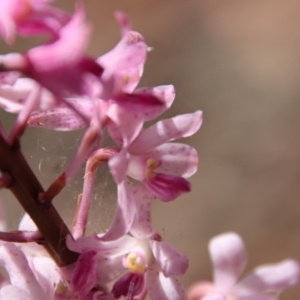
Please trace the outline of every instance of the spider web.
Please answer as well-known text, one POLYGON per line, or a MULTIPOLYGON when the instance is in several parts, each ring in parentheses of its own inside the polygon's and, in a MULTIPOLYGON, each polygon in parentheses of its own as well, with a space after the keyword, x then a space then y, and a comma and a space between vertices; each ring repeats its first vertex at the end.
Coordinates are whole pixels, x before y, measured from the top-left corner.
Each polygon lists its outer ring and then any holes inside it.
MULTIPOLYGON (((77 150, 84 132, 85 131, 67 132, 59 132, 39 130, 37 133, 34 164, 32 167, 46 189, 67 167, 72 160, 77 150)), ((106 164, 99 166, 95 182, 93 197, 87 227, 87 233, 103 232, 107 229, 114 215, 114 208, 116 204, 116 187, 112 179, 106 164)), ((84 175, 85 175, 85 163, 72 180, 55 199, 53 203, 64 220, 69 227, 71 226, 76 208, 78 197, 82 192, 84 175)), ((103 145, 106 145, 104 140, 103 145)))
MULTIPOLYGON (((71 132, 60 132, 27 127, 25 134, 21 139, 21 149, 27 161, 40 182, 45 189, 64 171, 72 160, 77 150, 84 132, 83 130, 71 132)), ((99 167, 94 187, 93 198, 88 220, 87 233, 104 232, 109 226, 113 217, 116 204, 116 187, 109 172, 107 165, 104 164, 99 167)), ((85 163, 83 165, 72 180, 53 201, 54 205, 65 222, 70 229, 76 209, 78 196, 82 193, 85 163)), ((8 222, 7 230, 15 230, 24 212, 19 204, 10 192, 5 189, 1 191, 0 197, 4 205, 5 218, 8 222)), ((8 133, 16 116, 0 111, 0 119, 8 133)), ((104 138, 103 145, 107 143, 108 138, 104 138)))

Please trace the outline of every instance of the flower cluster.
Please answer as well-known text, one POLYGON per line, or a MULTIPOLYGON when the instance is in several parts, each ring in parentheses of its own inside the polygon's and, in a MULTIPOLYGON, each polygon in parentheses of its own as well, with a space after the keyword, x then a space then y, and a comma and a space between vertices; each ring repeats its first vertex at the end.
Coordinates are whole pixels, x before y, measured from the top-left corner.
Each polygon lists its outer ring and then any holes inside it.
MULTIPOLYGON (((90 57, 86 54, 92 27, 85 21, 85 11, 82 3, 78 3, 72 15, 50 5, 52 0, 0 0, 0 34, 5 42, 12 45, 18 35, 25 37, 42 36, 44 42, 24 53, 12 53, 0 56, 0 107, 9 112, 19 114, 12 129, 8 134, 0 125, 0 188, 10 188, 26 212, 17 231, 4 232, 5 216, 0 215, 0 263, 5 269, 7 274, 0 277, 0 299, 106 300, 123 299, 130 300, 145 299, 147 295, 153 300, 185 300, 187 296, 178 278, 185 273, 188 267, 188 259, 161 238, 160 234, 151 225, 151 207, 154 200, 168 202, 191 190, 191 184, 187 179, 197 171, 198 155, 196 149, 175 140, 196 134, 202 123, 202 111, 187 113, 163 120, 154 121, 170 108, 175 98, 175 90, 171 84, 154 87, 137 87, 141 77, 149 48, 141 34, 132 30, 127 16, 121 12, 116 12, 115 16, 121 30, 121 39, 113 49, 97 58, 90 57), (20 152, 19 140, 27 125, 47 129, 67 131, 85 128, 85 132, 74 158, 64 172, 44 191, 20 152), (107 231, 89 236, 85 234, 97 169, 101 163, 107 163, 116 185, 117 195, 117 205, 112 223, 107 231), (73 177, 84 162, 85 168, 83 191, 80 195, 73 223, 70 230, 52 204, 53 199, 73 177), (102 137, 105 129, 116 145, 110 148, 102 146, 102 137)), ((236 280, 244 268, 245 256, 242 242, 237 235, 229 234, 215 238, 209 246, 215 269, 215 283, 196 286, 191 292, 191 299, 225 299, 258 300, 275 299, 278 292, 299 282, 299 265, 292 260, 273 266, 263 267, 237 285, 236 280)))
MULTIPOLYGON (((83 162, 87 159, 83 191, 81 195, 72 229, 72 234, 66 237, 66 247, 79 257, 73 264, 60 268, 53 262, 43 247, 32 243, 18 247, 13 243, 5 243, 1 246, 0 260, 7 270, 10 280, 5 280, 0 292, 3 297, 33 299, 142 299, 148 294, 151 299, 164 299, 181 300, 186 298, 185 292, 177 277, 185 273, 188 267, 188 259, 163 240, 151 226, 151 205, 154 198, 167 203, 192 189, 187 179, 196 172, 199 158, 195 149, 185 144, 173 142, 177 139, 193 135, 200 128, 202 121, 202 112, 198 111, 159 121, 145 128, 145 123, 156 119, 171 106, 175 98, 175 91, 172 85, 136 88, 142 75, 144 65, 149 48, 141 34, 132 30, 126 15, 118 11, 115 16, 121 28, 121 40, 112 50, 96 59, 86 55, 91 28, 85 21, 84 7, 78 3, 72 16, 50 5, 51 1, 25 0, 21 1, 5 1, 1 3, 0 33, 7 43, 13 43, 16 35, 28 36, 43 35, 47 41, 23 54, 14 53, 0 56, 0 106, 8 112, 19 113, 16 122, 9 135, 3 132, 2 136, 11 147, 15 145, 27 125, 43 128, 68 131, 86 128, 85 134, 75 156, 65 172, 43 193, 39 194, 36 201, 50 204, 52 199, 74 175, 83 162), (107 232, 91 236, 84 236, 90 205, 96 169, 101 162, 107 162, 117 186, 117 206, 114 219, 107 232), (117 145, 113 148, 100 147, 102 134, 105 128, 117 145), (18 281, 18 269, 22 270, 21 275, 24 281, 18 281)), ((19 231, 11 234, 11 240, 22 241, 27 233, 27 241, 47 243, 47 239, 41 234, 39 226, 27 219, 27 226, 20 226, 19 231)), ((36 222, 29 209, 28 214, 36 222)))

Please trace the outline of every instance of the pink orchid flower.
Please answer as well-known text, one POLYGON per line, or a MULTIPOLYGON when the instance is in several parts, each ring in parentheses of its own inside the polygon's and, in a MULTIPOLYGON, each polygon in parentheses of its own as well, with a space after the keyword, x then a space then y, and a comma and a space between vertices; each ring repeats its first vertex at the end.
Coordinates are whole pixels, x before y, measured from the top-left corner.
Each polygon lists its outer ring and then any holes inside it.
POLYGON ((246 254, 243 241, 240 236, 234 233, 227 233, 214 237, 209 244, 209 250, 214 269, 214 283, 204 282, 197 283, 189 289, 189 300, 223 300, 227 299, 234 300, 277 300, 280 293, 284 290, 292 287, 296 285, 300 282, 300 266, 296 261, 289 259, 276 264, 264 265, 256 268, 253 273, 238 282, 238 278, 244 270, 246 263, 246 254))
POLYGON ((30 265, 25 255, 14 243, 6 243, 0 246, 0 263, 4 266, 10 280, 3 278, 0 287, 0 299, 21 300, 39 300, 43 299, 56 300, 67 300, 71 299, 78 300, 92 300, 94 296, 97 292, 90 291, 95 286, 91 286, 90 276, 96 271, 92 269, 95 265, 93 261, 95 257, 95 253, 84 253, 76 263, 75 267, 66 267, 66 270, 58 268, 52 260, 48 257, 37 256, 32 258, 30 265))
POLYGON ((182 300, 186 299, 186 295, 182 286, 176 278, 186 272, 188 265, 188 259, 168 244, 161 241, 160 237, 152 228, 150 211, 153 198, 152 194, 143 186, 137 187, 131 194, 129 185, 122 185, 124 193, 130 194, 125 211, 118 210, 112 226, 106 234, 92 237, 81 237, 74 241, 68 237, 67 244, 70 249, 83 255, 92 251, 97 252, 97 258, 95 261, 98 271, 98 275, 93 274, 94 285, 99 285, 103 287, 120 277, 114 284, 111 293, 106 292, 106 297, 114 299, 124 296, 131 300, 135 297, 139 295, 143 298, 149 292, 150 299, 171 300, 182 300), (129 232, 131 236, 123 234, 129 232))
POLYGON ((67 244, 70 249, 83 254, 92 251, 97 252, 97 259, 94 264, 97 264, 98 275, 93 275, 95 285, 105 286, 112 281, 122 275, 114 284, 111 293, 115 299, 123 296, 130 300, 139 295, 144 295, 148 292, 151 300, 182 300, 186 299, 185 293, 182 286, 176 278, 186 272, 188 265, 188 259, 167 243, 161 241, 159 236, 154 232, 151 226, 150 215, 150 205, 152 200, 152 196, 146 188, 142 187, 136 190, 134 199, 135 203, 135 212, 130 231, 131 236, 125 235, 115 240, 109 241, 102 241, 102 235, 94 237, 83 237, 76 240, 68 239, 67 244))
MULTIPOLYGON (((129 20, 125 14, 117 12, 116 17, 120 24, 123 37, 114 49, 98 58, 97 62, 105 69, 101 77, 101 86, 96 100, 99 104, 96 105, 85 98, 80 98, 81 106, 79 110, 73 98, 64 100, 83 114, 85 112, 90 115, 94 115, 98 108, 103 111, 105 106, 108 107, 113 104, 117 104, 128 110, 134 111, 145 116, 147 120, 153 118, 168 108, 173 100, 169 101, 172 96, 164 95, 165 89, 168 94, 171 86, 151 88, 141 88, 133 91, 141 77, 146 57, 147 47, 142 36, 138 33, 130 30, 129 20), (110 100, 105 105, 102 100, 110 100)), ((29 118, 28 124, 37 127, 41 127, 58 130, 75 130, 84 126, 82 117, 73 112, 62 104, 50 110, 43 111, 39 110, 35 111, 29 118)), ((114 127, 111 124, 109 128, 114 127)))
MULTIPOLYGON (((109 164, 112 173, 116 182, 119 184, 124 180, 126 175, 131 177, 144 183, 154 195, 163 201, 169 201, 174 199, 184 192, 190 191, 190 184, 185 178, 189 177, 196 172, 198 164, 198 156, 196 150, 188 145, 177 143, 168 143, 179 138, 191 136, 200 128, 202 121, 202 112, 198 111, 194 113, 177 116, 173 118, 161 121, 142 131, 142 127, 144 119, 140 114, 131 114, 116 105, 112 105, 107 111, 107 115, 117 127, 122 137, 122 150, 110 159, 109 164)), ((120 139, 115 138, 116 142, 120 139)))
POLYGON ((105 93, 102 93, 101 98, 106 99, 111 98, 111 95, 116 95, 121 92, 126 93, 131 93, 136 87, 142 75, 148 47, 145 44, 143 36, 137 32, 132 31, 128 17, 122 12, 119 11, 114 14, 118 22, 122 33, 122 37, 120 41, 112 50, 98 58, 97 61, 100 65, 104 67, 104 70, 102 78, 105 88, 105 93))
POLYGON ((46 34, 52 39, 56 38, 61 27, 65 25, 69 21, 70 17, 67 13, 57 8, 47 5, 53 0, 1 0, 0 23, 0 33, 6 42, 10 44, 14 42, 16 32, 28 36, 46 34))
POLYGON ((0 57, 0 65, 4 71, 19 71, 24 75, 35 80, 58 97, 63 98, 67 95, 80 94, 88 95, 92 96, 96 90, 100 90, 100 79, 103 69, 96 61, 84 55, 88 45, 91 29, 89 25, 85 23, 85 13, 83 8, 80 4, 72 17, 59 31, 58 37, 50 42, 31 49, 24 55, 18 54, 9 54, 0 57))

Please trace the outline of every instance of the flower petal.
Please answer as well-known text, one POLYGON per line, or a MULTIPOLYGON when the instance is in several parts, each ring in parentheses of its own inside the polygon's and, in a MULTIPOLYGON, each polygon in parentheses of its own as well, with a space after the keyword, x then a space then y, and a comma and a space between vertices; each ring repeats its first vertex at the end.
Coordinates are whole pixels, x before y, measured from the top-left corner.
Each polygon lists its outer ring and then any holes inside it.
MULTIPOLYGON (((18 78, 13 85, 8 84, 4 84, 0 86, 0 107, 11 113, 19 113, 23 108, 25 103, 31 92, 37 85, 35 81, 31 79, 27 78, 18 78)), ((58 101, 50 92, 43 88, 42 90, 39 102, 39 106, 33 109, 40 109, 42 110, 52 108, 57 105, 58 101)))
POLYGON ((98 271, 98 278, 97 282, 101 285, 106 284, 122 274, 125 270, 122 264, 122 260, 124 256, 137 246, 137 240, 131 236, 125 235, 119 239, 112 241, 102 241, 98 239, 102 236, 96 237, 83 237, 78 239, 74 241, 69 235, 67 238, 67 245, 70 250, 81 253, 85 251, 89 251, 92 250, 97 251, 98 255, 97 265, 98 271))
POLYGON ((140 239, 144 238, 145 239, 150 237, 153 233, 153 229, 151 223, 151 205, 153 198, 153 196, 145 186, 139 186, 133 191, 133 195, 135 203, 135 213, 133 222, 130 229, 130 233, 136 238, 140 239))
POLYGON ((32 261, 37 280, 43 289, 45 293, 51 300, 54 295, 57 284, 60 282, 61 278, 58 268, 54 262, 53 260, 48 257, 44 257, 38 256, 32 258, 32 261))
POLYGON ((106 125, 106 127, 108 131, 109 135, 112 139, 117 145, 121 146, 123 142, 122 134, 121 134, 119 126, 114 123, 114 122, 109 119, 106 125))
POLYGON ((161 200, 165 202, 172 201, 183 193, 189 192, 191 189, 191 184, 185 179, 180 177, 164 174, 154 173, 150 178, 144 181, 144 183, 153 194, 153 195, 157 197, 161 200))
POLYGON ((125 235, 118 239, 111 241, 103 241, 99 239, 104 235, 96 236, 78 238, 77 240, 73 240, 70 235, 67 238, 67 245, 70 250, 80 253, 91 250, 94 250, 100 253, 100 256, 110 256, 115 257, 113 256, 123 255, 131 251, 136 245, 137 241, 132 237, 125 235))
POLYGON ((9 275, 11 284, 29 294, 32 300, 46 299, 47 297, 38 282, 29 266, 25 256, 21 250, 17 246, 12 243, 6 243, 0 247, 0 261, 4 264, 5 268, 9 275))
POLYGON ((300 267, 297 261, 291 260, 286 260, 279 263, 275 264, 261 266, 255 269, 253 273, 247 277, 237 284, 234 288, 234 294, 240 296, 258 296, 256 295, 272 292, 280 292, 288 288, 290 288, 300 283, 300 267))
POLYGON ((191 300, 197 300, 201 299, 202 300, 203 298, 204 297, 212 294, 212 296, 216 292, 214 284, 212 282, 208 282, 203 281, 195 283, 188 289, 188 299, 191 300))
POLYGON ((142 132, 135 140, 130 147, 130 152, 134 154, 144 153, 162 144, 179 138, 191 136, 193 134, 200 128, 202 121, 202 111, 197 111, 194 113, 181 115, 168 119, 159 122, 151 126, 142 132))
POLYGON ((36 111, 32 112, 27 122, 29 126, 36 127, 50 129, 61 131, 67 131, 80 129, 86 127, 87 123, 83 119, 82 117, 78 115, 75 111, 69 108, 63 107, 58 107, 51 110, 45 111, 36 111))
POLYGON ((160 98, 156 96, 152 93, 146 93, 136 91, 132 93, 119 93, 113 97, 113 101, 117 103, 120 106, 124 108, 128 111, 135 112, 140 117, 144 120, 145 116, 146 116, 146 120, 151 118, 151 116, 156 114, 160 111, 164 111, 166 109, 166 105, 160 98), (147 118, 148 113, 150 118, 147 118))
POLYGON ((84 22, 85 17, 85 13, 82 5, 78 5, 72 18, 65 26, 60 29, 60 38, 52 43, 39 46, 28 51, 28 57, 36 72, 41 72, 59 69, 63 66, 68 65, 72 66, 73 65, 80 61, 88 45, 89 37, 91 30, 90 26, 84 22))
POLYGON ((172 246, 165 242, 153 241, 149 240, 149 244, 152 250, 153 254, 161 269, 165 277, 170 277, 182 275, 186 272, 189 264, 188 259, 176 249, 172 247, 172 246))
POLYGON ((226 298, 221 294, 210 294, 212 295, 208 295, 200 299, 203 300, 226 300, 226 298))
POLYGON ((242 300, 279 300, 278 295, 273 295, 275 296, 269 295, 255 295, 251 296, 243 296, 237 299, 242 300))
POLYGON ((109 167, 114 179, 117 184, 120 184, 125 179, 128 168, 128 167, 130 156, 126 149, 123 149, 121 152, 113 156, 109 159, 109 167))
POLYGON ((71 288, 80 298, 86 296, 96 284, 97 276, 97 251, 91 250, 82 253, 79 257, 76 263, 75 267, 71 281, 71 288))
POLYGON ((209 246, 209 250, 211 258, 214 268, 214 282, 217 289, 225 293, 235 284, 238 278, 244 269, 246 264, 246 254, 243 242, 240 236, 234 233, 225 233, 215 237, 210 241, 209 246))
POLYGON ((143 71, 143 66, 145 62, 147 53, 147 47, 142 36, 138 33, 133 31, 127 31, 124 35, 119 43, 112 50, 98 58, 97 61, 100 65, 104 67, 104 72, 102 78, 105 88, 101 95, 101 99, 110 99, 112 95, 118 94, 120 91, 131 93, 138 83, 143 71))
POLYGON ((183 287, 177 278, 167 278, 152 265, 146 272, 146 282, 150 299, 161 300, 186 300, 187 298, 186 294, 183 287))
POLYGON ((143 88, 136 89, 134 93, 141 94, 145 94, 152 95, 160 100, 161 104, 164 104, 162 105, 154 105, 143 112, 143 117, 145 121, 152 120, 158 117, 159 116, 169 108, 172 104, 175 98, 175 90, 173 85, 162 85, 164 86, 150 87, 141 87, 143 88))
POLYGON ((166 143, 145 154, 148 158, 152 158, 160 162, 159 166, 155 170, 155 172, 160 173, 183 177, 187 178, 191 176, 197 171, 198 165, 198 155, 196 150, 192 147, 188 145, 179 143, 166 143))
POLYGON ((116 11, 114 14, 115 18, 118 23, 120 27, 122 36, 124 36, 131 30, 131 26, 130 21, 127 16, 126 14, 121 11, 116 11))
POLYGON ((127 182, 123 181, 122 183, 118 184, 118 202, 116 211, 114 219, 110 228, 100 239, 104 241, 108 241, 117 239, 121 237, 128 232, 130 228, 133 221, 135 211, 135 207, 134 200, 132 194, 131 188, 127 182))
POLYGON ((21 300, 19 299, 26 300, 39 300, 36 298, 33 299, 32 296, 27 293, 23 290, 16 287, 12 285, 8 285, 3 287, 2 287, 0 291, 0 300, 8 300, 6 299, 13 300, 21 300))
POLYGON ((127 110, 122 108, 116 104, 112 104, 109 108, 107 112, 107 116, 118 126, 120 131, 123 138, 123 147, 127 147, 136 137, 140 132, 142 128, 143 124, 143 120, 141 116, 134 112, 130 112, 127 110))

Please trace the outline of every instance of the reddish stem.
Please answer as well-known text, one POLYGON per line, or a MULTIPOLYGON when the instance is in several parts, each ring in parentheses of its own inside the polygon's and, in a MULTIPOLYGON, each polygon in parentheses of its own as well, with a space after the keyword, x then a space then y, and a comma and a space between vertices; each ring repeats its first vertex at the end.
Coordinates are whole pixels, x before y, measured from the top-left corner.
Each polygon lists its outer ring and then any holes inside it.
POLYGON ((23 231, 17 230, 19 231, 5 232, 0 232, 0 240, 2 241, 19 243, 36 242, 43 245, 44 241, 43 237, 39 231, 23 231))
POLYGON ((11 183, 8 187, 34 222, 45 240, 45 244, 44 246, 57 264, 59 266, 64 266, 75 262, 79 255, 69 250, 66 245, 66 237, 70 234, 69 230, 56 210, 51 203, 41 204, 38 198, 39 195, 45 192, 20 151, 17 147, 10 146, 4 138, 0 134, 0 169, 2 173, 6 173, 10 175, 12 179, 11 183))
POLYGON ((75 239, 83 236, 85 232, 88 215, 90 208, 95 177, 98 166, 102 163, 108 161, 110 157, 118 152, 116 149, 108 148, 103 148, 93 152, 87 161, 86 165, 83 190, 82 194, 78 202, 78 207, 75 218, 73 228, 73 235, 75 239))

